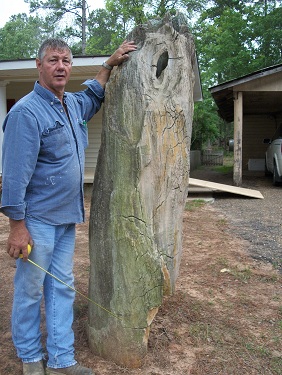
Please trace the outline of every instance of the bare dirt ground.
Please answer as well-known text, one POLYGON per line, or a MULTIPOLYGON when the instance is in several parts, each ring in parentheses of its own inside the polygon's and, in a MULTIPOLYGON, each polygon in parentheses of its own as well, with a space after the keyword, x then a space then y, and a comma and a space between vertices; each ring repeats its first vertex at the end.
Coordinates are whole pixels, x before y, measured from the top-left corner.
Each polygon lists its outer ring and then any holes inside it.
MULTIPOLYGON (((166 297, 152 325, 147 355, 142 369, 127 369, 93 355, 89 350, 84 328, 87 317, 87 301, 78 295, 75 304, 75 318, 74 327, 76 338, 76 353, 78 361, 94 370, 97 375, 189 375, 261 375, 282 374, 282 295, 281 274, 276 260, 272 262, 268 255, 269 246, 263 246, 266 242, 259 237, 269 228, 268 219, 261 219, 265 213, 260 204, 269 205, 268 199, 273 195, 264 185, 263 192, 266 197, 263 203, 253 199, 247 199, 223 195, 215 199, 215 204, 205 204, 201 201, 190 202, 184 214, 183 253, 182 262, 176 290, 173 296, 166 297), (258 253, 260 249, 265 254, 260 257, 258 253)), ((1 214, 0 219, 0 247, 2 252, 0 268, 1 293, 0 298, 0 375, 21 375, 21 363, 17 357, 11 340, 10 321, 15 263, 5 252, 8 224, 7 219, 1 214)), ((76 288, 87 296, 89 264, 88 253, 88 224, 78 225, 75 264, 76 288)), ((270 239, 273 252, 278 246, 277 237, 270 239)), ((86 198, 86 209, 89 214, 89 198, 86 198)), ((274 193, 281 196, 282 192, 281 188, 274 193)), ((215 181, 221 182, 216 175, 215 181)))

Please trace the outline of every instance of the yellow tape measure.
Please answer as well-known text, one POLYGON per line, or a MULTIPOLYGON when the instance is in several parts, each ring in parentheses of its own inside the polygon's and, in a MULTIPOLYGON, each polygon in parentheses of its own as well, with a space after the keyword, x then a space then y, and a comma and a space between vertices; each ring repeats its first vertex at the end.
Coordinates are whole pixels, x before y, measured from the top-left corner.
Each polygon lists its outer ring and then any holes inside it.
MULTIPOLYGON (((85 295, 66 283, 48 271, 36 263, 29 259, 27 259, 28 261, 29 262, 46 273, 47 274, 61 283, 77 293, 81 296, 83 297, 90 302, 95 304, 98 307, 102 309, 112 316, 119 320, 119 321, 123 321, 122 319, 113 313, 109 310, 97 303, 85 295)), ((30 244, 27 245, 28 251, 28 255, 29 255, 32 249, 30 244)), ((21 254, 20 253, 19 258, 23 258, 23 255, 21 254)))
MULTIPOLYGON (((30 254, 31 250, 32 249, 30 244, 27 245, 28 251, 28 256, 30 254)), ((23 258, 22 250, 19 255, 19 258, 23 258)))

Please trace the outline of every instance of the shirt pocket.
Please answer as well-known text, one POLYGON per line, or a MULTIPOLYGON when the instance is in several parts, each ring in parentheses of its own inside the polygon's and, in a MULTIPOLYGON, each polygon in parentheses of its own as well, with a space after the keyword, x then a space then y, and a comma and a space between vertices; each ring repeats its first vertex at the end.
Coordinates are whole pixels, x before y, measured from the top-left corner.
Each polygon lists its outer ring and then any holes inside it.
POLYGON ((54 125, 48 128, 42 133, 41 140, 41 144, 40 155, 45 158, 52 161, 60 160, 68 157, 72 155, 73 151, 72 142, 74 142, 73 136, 71 139, 71 129, 66 128, 68 125, 56 121, 54 125))

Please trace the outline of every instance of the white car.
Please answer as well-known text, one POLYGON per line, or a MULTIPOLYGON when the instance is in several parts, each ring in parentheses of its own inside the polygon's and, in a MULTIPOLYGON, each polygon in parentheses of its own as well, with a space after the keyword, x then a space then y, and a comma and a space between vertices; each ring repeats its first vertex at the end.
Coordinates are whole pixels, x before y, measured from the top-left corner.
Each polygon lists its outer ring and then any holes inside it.
POLYGON ((263 142, 266 144, 269 144, 265 156, 265 174, 267 175, 272 174, 273 178, 273 185, 278 186, 282 181, 282 127, 279 127, 275 133, 272 139, 265 138, 263 142))

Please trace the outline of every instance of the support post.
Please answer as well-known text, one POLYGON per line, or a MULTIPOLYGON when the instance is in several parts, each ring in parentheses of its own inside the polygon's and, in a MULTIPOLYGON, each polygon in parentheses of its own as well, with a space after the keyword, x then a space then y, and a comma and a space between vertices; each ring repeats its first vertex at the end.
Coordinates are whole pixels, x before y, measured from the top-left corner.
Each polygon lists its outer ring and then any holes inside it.
POLYGON ((233 179, 235 186, 241 186, 242 182, 242 146, 243 124, 243 92, 235 92, 234 95, 234 156, 233 179))

